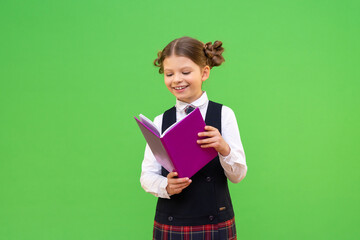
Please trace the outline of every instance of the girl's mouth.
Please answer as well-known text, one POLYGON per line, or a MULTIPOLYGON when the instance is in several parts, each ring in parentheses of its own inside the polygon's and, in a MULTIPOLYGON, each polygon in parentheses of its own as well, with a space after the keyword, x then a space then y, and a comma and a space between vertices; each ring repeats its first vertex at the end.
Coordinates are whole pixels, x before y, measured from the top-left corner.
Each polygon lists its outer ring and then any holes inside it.
POLYGON ((173 87, 174 90, 178 92, 180 92, 187 88, 189 86, 176 86, 178 87, 173 87))

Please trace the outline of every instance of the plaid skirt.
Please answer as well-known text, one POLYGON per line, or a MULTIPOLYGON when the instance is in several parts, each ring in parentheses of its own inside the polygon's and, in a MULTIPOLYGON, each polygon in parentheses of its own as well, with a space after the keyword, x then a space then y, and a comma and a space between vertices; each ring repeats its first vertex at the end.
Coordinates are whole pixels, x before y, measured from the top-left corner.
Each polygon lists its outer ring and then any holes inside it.
POLYGON ((163 224, 154 221, 153 236, 153 240, 237 240, 235 222, 234 218, 227 221, 221 223, 215 224, 211 224, 195 226, 175 226, 163 224))

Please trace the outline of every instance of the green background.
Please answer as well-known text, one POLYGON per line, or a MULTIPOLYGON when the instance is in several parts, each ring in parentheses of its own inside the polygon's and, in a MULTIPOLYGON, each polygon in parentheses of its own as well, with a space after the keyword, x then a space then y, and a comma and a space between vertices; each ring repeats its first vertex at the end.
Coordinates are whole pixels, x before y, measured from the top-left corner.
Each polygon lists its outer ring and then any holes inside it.
POLYGON ((223 41, 225 64, 214 69, 203 87, 211 100, 220 102, 232 108, 236 114, 248 165, 247 177, 238 184, 230 184, 239 239, 360 239, 359 149, 360 121, 359 103, 360 7, 359 1, 274 0, 220 1, 84 1, 13 1, 1 0, 0 8, 0 240, 105 239, 151 239, 156 198, 142 190, 139 182, 145 142, 133 118, 141 113, 152 119, 174 104, 175 100, 163 83, 163 77, 152 64, 158 50, 162 50, 173 39, 189 35, 204 42, 219 40, 223 41))

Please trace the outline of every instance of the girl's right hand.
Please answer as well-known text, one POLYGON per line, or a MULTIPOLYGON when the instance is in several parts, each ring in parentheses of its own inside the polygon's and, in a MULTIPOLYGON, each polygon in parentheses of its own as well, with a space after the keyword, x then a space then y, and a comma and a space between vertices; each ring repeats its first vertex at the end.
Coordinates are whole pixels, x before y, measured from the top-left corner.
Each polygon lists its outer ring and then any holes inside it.
POLYGON ((166 189, 169 195, 178 194, 182 192, 182 190, 189 186, 192 180, 186 177, 187 178, 177 178, 178 174, 177 172, 171 172, 167 175, 168 183, 166 189))

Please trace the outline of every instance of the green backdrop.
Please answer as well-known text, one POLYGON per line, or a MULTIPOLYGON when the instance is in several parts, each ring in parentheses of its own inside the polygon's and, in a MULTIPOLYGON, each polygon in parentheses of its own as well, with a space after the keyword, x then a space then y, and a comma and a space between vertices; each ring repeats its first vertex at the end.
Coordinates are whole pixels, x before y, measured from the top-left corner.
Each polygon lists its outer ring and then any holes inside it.
POLYGON ((247 177, 238 184, 230 184, 239 239, 360 239, 359 149, 360 119, 359 103, 360 7, 359 1, 304 0, 182 1, 73 1, 17 1, 1 0, 0 7, 0 239, 8 240, 135 239, 151 239, 156 198, 142 190, 139 181, 145 142, 132 116, 142 113, 153 118, 174 104, 175 100, 163 83, 163 77, 152 64, 157 52, 173 39, 183 36, 191 36, 205 42, 219 40, 223 41, 225 62, 221 67, 213 69, 204 87, 210 99, 220 102, 232 108, 236 114, 248 165, 247 177))

